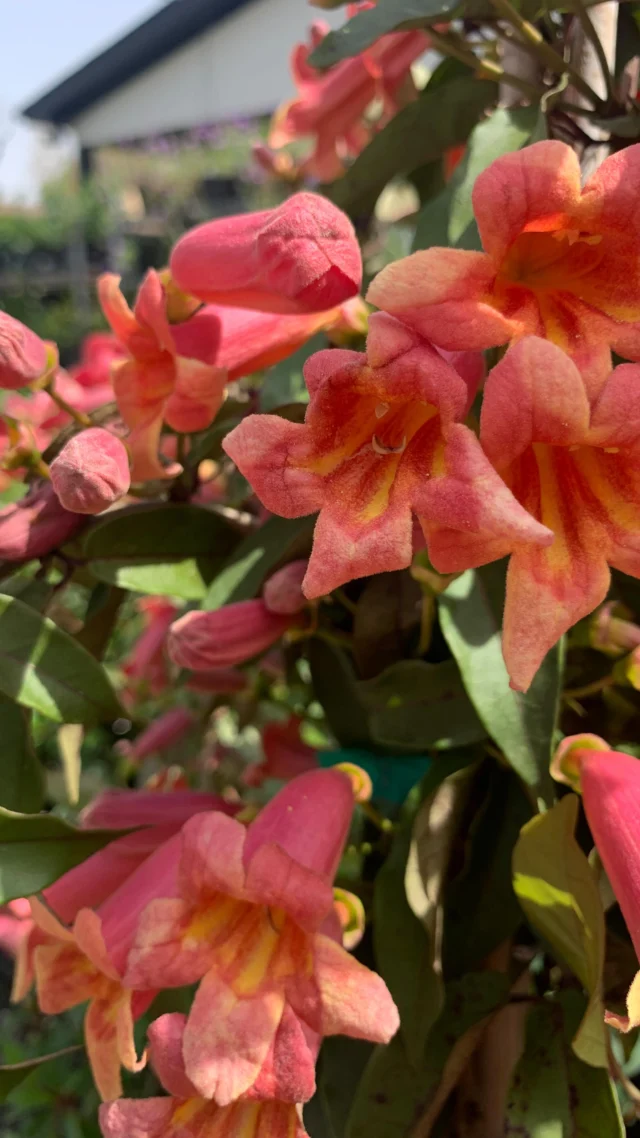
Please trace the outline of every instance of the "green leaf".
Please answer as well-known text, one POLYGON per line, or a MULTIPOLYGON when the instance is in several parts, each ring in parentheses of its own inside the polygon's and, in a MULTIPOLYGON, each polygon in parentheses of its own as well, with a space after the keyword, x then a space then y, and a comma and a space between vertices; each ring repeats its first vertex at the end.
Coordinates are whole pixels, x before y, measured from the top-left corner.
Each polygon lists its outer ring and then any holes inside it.
POLYGON ((433 199, 427 202, 419 215, 413 248, 417 250, 439 245, 478 250, 482 248, 474 218, 472 202, 472 192, 477 177, 499 156, 519 149, 530 141, 533 133, 540 130, 541 113, 538 106, 511 108, 498 108, 484 121, 475 126, 469 137, 466 153, 447 186, 433 199))
POLYGON ((75 636, 76 640, 98 660, 102 659, 109 644, 117 622, 121 607, 127 595, 126 591, 113 586, 109 586, 101 582, 96 585, 91 594, 83 627, 75 636))
POLYGON ((469 75, 452 79, 447 85, 432 91, 427 87, 419 98, 402 109, 362 152, 345 174, 331 185, 329 193, 333 201, 349 215, 358 216, 371 213, 380 194, 388 182, 398 174, 406 174, 441 156, 448 148, 465 142, 484 111, 496 99, 496 85, 469 75))
POLYGON ((507 1099, 505 1133, 529 1138, 624 1138, 625 1133, 614 1086, 606 1070, 589 1066, 578 1059, 571 1049, 569 1042, 585 1012, 585 1000, 577 991, 565 991, 536 1005, 531 1010, 527 1020, 525 1049, 514 1071, 507 1099))
POLYGON ((456 579, 438 599, 440 626, 450 649, 459 666, 467 692, 482 723, 518 774, 547 802, 552 801, 554 792, 549 769, 558 714, 563 668, 563 649, 560 643, 546 656, 527 694, 511 690, 501 650, 501 618, 504 594, 504 569, 498 563, 479 570, 469 570, 456 579))
POLYGON ((37 611, 43 612, 53 595, 54 586, 42 578, 29 577, 22 574, 17 574, 2 581, 1 590, 4 595, 13 596, 37 611))
POLYGON ((514 888, 529 922, 572 970, 589 994, 589 1005, 573 1041, 573 1047, 577 1056, 593 1067, 608 1067, 608 1062, 602 993, 602 976, 605 946, 605 922, 597 881, 586 857, 574 837, 579 801, 576 795, 568 794, 547 813, 537 816, 523 827, 513 855, 514 888))
POLYGON ((29 713, 5 695, 0 695, 0 736, 3 750, 2 775, 0 782, 0 804, 9 810, 33 813, 41 809, 45 795, 45 784, 44 773, 36 755, 31 736, 29 713))
POLYGON ((308 657, 316 699, 323 707, 328 724, 341 746, 345 748, 369 748, 371 744, 367 706, 361 694, 350 660, 344 651, 336 645, 316 636, 311 639, 308 650, 308 657))
POLYGON ((0 594, 0 691, 22 705, 29 707, 58 722, 91 725, 117 718, 121 713, 120 705, 103 668, 89 653, 50 619, 42 616, 20 600, 0 594))
POLYGON ((216 610, 224 605, 253 598, 258 594, 265 580, 280 564, 308 554, 311 544, 315 517, 306 517, 293 520, 272 516, 258 529, 247 536, 235 549, 213 581, 202 602, 202 608, 211 611, 216 610))
POLYGON ((514 1072, 508 1098, 506 1117, 506 1131, 527 1138, 563 1138, 572 1133, 570 1111, 568 1075, 564 1048, 562 1011, 559 1007, 548 1001, 531 1010, 527 1022, 525 1050, 514 1072))
POLYGON ((189 600, 203 598, 212 579, 240 540, 238 532, 225 518, 206 508, 190 505, 164 503, 132 507, 108 516, 89 531, 84 544, 84 554, 95 577, 106 583, 148 594, 177 596, 189 600))
POLYGON ((442 1012, 430 1033, 420 1070, 416 1070, 409 1062, 401 1035, 397 1035, 388 1046, 376 1048, 361 1080, 349 1119, 346 1138, 412 1138, 417 1123, 435 1100, 446 1063, 456 1043, 474 1026, 505 1003, 508 996, 508 981, 505 975, 487 971, 481 973, 471 973, 447 986, 445 1004, 442 1012))
POLYGON ((447 884, 444 908, 444 941, 443 966, 446 975, 457 976, 478 967, 489 954, 513 935, 522 923, 522 913, 512 885, 512 856, 521 828, 531 817, 532 807, 525 789, 515 773, 487 760, 476 774, 471 796, 472 814, 460 832, 460 844, 465 843, 462 869, 447 884))
POLYGON ((61 819, 51 814, 27 815, 0 809, 0 905, 16 898, 34 894, 49 886, 61 876, 121 835, 125 831, 109 830, 83 830, 72 827, 61 819))
POLYGON ((371 736, 376 743, 387 748, 410 753, 421 753, 428 749, 447 749, 475 742, 486 737, 486 732, 462 685, 459 669, 453 659, 437 665, 418 660, 405 660, 393 665, 373 679, 359 684, 359 690, 369 709, 371 736))
POLYGON ((328 68, 342 60, 359 54, 368 48, 381 36, 397 29, 420 27, 452 17, 462 11, 465 6, 462 0, 379 0, 374 8, 358 13, 337 30, 329 33, 311 55, 309 61, 314 68, 328 68))
POLYGON ((14 1089, 18 1087, 34 1070, 49 1062, 83 1050, 83 1044, 73 1045, 49 1054, 14 1064, 0 1066, 0 1103, 4 1102, 14 1089))
POLYGON ((359 1081, 373 1050, 373 1045, 367 1042, 342 1036, 331 1036, 323 1040, 317 1067, 317 1091, 313 1099, 304 1106, 304 1124, 310 1138, 343 1138, 348 1117, 359 1081))

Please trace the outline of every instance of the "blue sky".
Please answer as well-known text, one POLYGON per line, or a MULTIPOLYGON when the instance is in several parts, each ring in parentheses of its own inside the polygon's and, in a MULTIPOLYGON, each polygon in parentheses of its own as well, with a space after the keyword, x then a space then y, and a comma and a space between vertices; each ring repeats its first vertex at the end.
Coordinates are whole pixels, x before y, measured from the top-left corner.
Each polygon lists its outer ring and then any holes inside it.
POLYGON ((31 200, 36 196, 38 180, 47 161, 39 142, 42 133, 19 122, 16 112, 92 56, 164 4, 164 0, 53 0, 0 0, 0 21, 2 29, 2 61, 0 72, 0 200, 19 198, 31 200))

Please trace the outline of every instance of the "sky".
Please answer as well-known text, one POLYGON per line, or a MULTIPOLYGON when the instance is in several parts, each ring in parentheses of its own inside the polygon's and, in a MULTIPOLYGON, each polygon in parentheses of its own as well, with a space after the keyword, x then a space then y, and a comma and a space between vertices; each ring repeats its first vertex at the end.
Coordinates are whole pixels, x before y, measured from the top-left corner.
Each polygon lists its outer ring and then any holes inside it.
POLYGON ((164 5, 164 0, 0 0, 0 24, 2 40, 2 61, 0 65, 0 200, 19 200, 30 202, 37 200, 39 185, 62 161, 61 155, 71 153, 69 139, 62 148, 48 146, 46 130, 19 120, 19 110, 133 27, 164 5))

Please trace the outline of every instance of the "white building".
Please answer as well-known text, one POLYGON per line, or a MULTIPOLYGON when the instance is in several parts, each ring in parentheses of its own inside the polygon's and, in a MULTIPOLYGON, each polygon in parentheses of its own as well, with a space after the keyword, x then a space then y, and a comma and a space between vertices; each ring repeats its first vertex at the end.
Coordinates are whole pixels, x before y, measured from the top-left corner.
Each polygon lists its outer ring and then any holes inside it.
POLYGON ((23 110, 26 118, 60 127, 70 126, 78 137, 85 170, 89 168, 93 149, 246 116, 269 113, 293 93, 288 57, 294 43, 306 39, 311 20, 323 16, 335 27, 344 21, 344 12, 319 13, 302 0, 171 0, 166 6, 23 110))

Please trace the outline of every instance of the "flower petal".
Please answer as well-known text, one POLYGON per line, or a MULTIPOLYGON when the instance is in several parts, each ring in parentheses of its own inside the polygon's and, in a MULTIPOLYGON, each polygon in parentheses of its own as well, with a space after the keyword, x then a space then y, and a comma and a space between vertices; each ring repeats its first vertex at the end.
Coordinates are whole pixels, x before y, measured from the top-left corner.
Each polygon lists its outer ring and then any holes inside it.
POLYGON ((283 909, 304 929, 316 930, 322 923, 333 902, 333 893, 331 887, 315 874, 302 866, 276 844, 268 843, 260 846, 250 859, 247 871, 247 891, 255 903, 283 909))
POLYGON ((326 936, 319 934, 314 938, 314 974, 320 995, 323 1034, 341 1034, 387 1044, 398 1029, 400 1021, 397 1009, 382 978, 351 957, 342 947, 326 936))
POLYGON ((169 1097, 146 1099, 121 1099, 105 1103, 100 1107, 99 1116, 100 1127, 104 1138, 167 1138, 172 1134, 171 1123, 176 1104, 169 1097))
POLYGON ((443 248, 431 248, 411 255, 386 267, 375 278, 368 291, 366 300, 403 321, 439 346, 451 350, 480 350, 504 343, 512 338, 518 327, 487 302, 495 274, 495 266, 486 254, 443 248))
POLYGON ((100 977, 94 966, 75 944, 65 943, 39 945, 35 948, 33 960, 36 980, 39 1008, 46 1014, 58 1014, 86 1001, 94 996, 96 981, 100 977))
POLYGON ((580 204, 581 185, 579 164, 574 151, 564 143, 556 141, 541 141, 525 148, 499 157, 477 177, 472 194, 474 211, 484 250, 496 261, 500 260, 514 240, 524 231, 542 232, 570 225, 580 204))
POLYGON ((624 364, 615 368, 608 378, 592 408, 589 438, 593 445, 605 447, 625 447, 635 445, 640 439, 640 365, 624 364))
POLYGON ((317 512, 322 505, 324 493, 323 479, 318 475, 302 468, 299 463, 309 457, 310 449, 307 428, 302 424, 293 423, 274 415, 250 415, 224 438, 223 448, 250 484, 267 509, 283 517, 294 518, 317 512))
POLYGON ((182 1050, 183 1038, 187 1017, 180 1013, 168 1013, 155 1020, 148 1029, 149 1045, 149 1059, 165 1090, 176 1098, 187 1099, 198 1094, 186 1075, 182 1050))
POLYGON ((275 990, 251 997, 238 999, 213 969, 205 977, 199 987, 190 1012, 184 1036, 183 1051, 187 1075, 202 1096, 214 1099, 224 1107, 247 1091, 257 1079, 275 1037, 284 1009, 284 992, 275 990))
POLYGON ((571 359, 556 345, 538 337, 528 336, 518 341, 490 373, 486 383, 481 419, 481 444, 489 459, 499 470, 505 468, 533 442, 567 446, 583 441, 588 431, 590 409, 583 379, 571 359))
POLYGON ((243 863, 243 851, 246 838, 246 829, 241 823, 218 812, 208 812, 189 819, 183 827, 183 849, 180 868, 180 875, 185 896, 195 900, 221 892, 234 897, 244 897, 245 877, 243 863))
POLYGON ((194 916, 193 906, 179 899, 158 899, 149 903, 141 913, 136 934, 128 956, 124 980, 128 987, 140 989, 179 987, 199 980, 207 970, 211 961, 211 950, 205 939, 190 934, 189 929, 194 916))
POLYGON ((176 363, 175 386, 165 405, 164 418, 168 425, 178 432, 191 433, 206 429, 214 419, 223 401, 227 374, 223 369, 195 360, 178 357, 176 363))

